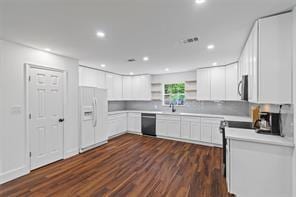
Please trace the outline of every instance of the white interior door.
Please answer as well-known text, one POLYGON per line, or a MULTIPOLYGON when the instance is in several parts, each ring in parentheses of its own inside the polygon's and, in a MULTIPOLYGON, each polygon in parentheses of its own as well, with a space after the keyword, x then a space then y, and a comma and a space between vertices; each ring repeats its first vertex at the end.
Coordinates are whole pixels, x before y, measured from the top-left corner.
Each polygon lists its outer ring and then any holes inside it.
POLYGON ((30 76, 29 89, 29 108, 30 118, 29 123, 30 141, 31 163, 31 169, 35 169, 48 164, 54 162, 63 158, 63 120, 64 116, 63 108, 64 110, 63 93, 64 89, 63 82, 63 73, 61 72, 36 68, 30 68, 29 72, 30 76))

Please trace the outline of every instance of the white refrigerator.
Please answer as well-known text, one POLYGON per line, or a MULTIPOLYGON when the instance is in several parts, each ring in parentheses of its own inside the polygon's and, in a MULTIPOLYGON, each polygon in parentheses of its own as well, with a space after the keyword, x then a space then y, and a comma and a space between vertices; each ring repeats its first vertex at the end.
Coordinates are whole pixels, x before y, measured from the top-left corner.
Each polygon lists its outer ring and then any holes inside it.
POLYGON ((80 86, 79 88, 80 96, 80 129, 81 133, 80 142, 80 153, 103 144, 107 143, 108 136, 107 127, 107 114, 108 110, 107 93, 107 89, 101 89, 97 88, 80 86))

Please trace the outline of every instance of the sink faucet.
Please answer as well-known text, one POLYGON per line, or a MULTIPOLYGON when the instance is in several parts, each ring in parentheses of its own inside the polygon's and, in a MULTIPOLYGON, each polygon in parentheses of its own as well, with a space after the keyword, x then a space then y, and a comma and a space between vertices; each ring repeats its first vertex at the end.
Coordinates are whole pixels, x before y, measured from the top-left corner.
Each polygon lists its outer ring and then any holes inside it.
POLYGON ((172 112, 176 112, 175 105, 172 103, 170 103, 169 107, 172 108, 172 112))

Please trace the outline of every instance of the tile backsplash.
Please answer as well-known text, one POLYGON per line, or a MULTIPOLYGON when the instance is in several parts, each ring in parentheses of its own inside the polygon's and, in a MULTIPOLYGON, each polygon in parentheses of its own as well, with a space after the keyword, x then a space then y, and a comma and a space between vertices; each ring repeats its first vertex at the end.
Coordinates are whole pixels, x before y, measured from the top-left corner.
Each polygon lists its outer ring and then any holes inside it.
POLYGON ((108 104, 108 109, 109 113, 111 111, 119 111, 126 110, 126 106, 125 103, 126 105, 125 101, 109 101, 108 104))
MULTIPOLYGON (((248 116, 249 114, 249 102, 233 101, 218 102, 208 101, 187 101, 184 106, 177 106, 176 108, 178 112, 189 113, 213 114, 222 115, 227 115, 248 116)), ((121 101, 117 102, 113 101, 109 103, 109 111, 126 110, 135 110, 158 111, 170 111, 171 109, 167 106, 163 106, 161 101, 121 101)))

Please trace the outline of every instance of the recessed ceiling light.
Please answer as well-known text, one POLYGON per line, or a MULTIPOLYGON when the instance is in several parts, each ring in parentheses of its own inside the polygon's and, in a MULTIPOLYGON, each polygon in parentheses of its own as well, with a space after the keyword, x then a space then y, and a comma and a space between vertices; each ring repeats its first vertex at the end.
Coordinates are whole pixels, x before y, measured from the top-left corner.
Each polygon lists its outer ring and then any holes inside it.
POLYGON ((103 68, 107 66, 105 64, 101 64, 102 69, 103 68))
POLYGON ((147 57, 143 57, 143 61, 148 61, 149 59, 149 57, 145 56, 147 57))
POLYGON ((195 0, 196 5, 197 4, 200 4, 205 3, 205 0, 195 0))
POLYGON ((50 52, 52 50, 50 48, 46 48, 43 50, 50 52))
POLYGON ((169 68, 165 68, 165 71, 169 71, 169 68))
POLYGON ((98 31, 96 34, 98 37, 103 38, 105 37, 105 33, 101 31, 98 31))
POLYGON ((206 47, 210 50, 211 50, 215 48, 215 45, 211 44, 206 47))
POLYGON ((215 62, 211 65, 216 66, 217 66, 217 62, 215 62))
POLYGON ((132 72, 128 73, 131 75, 134 75, 134 73, 132 72))

